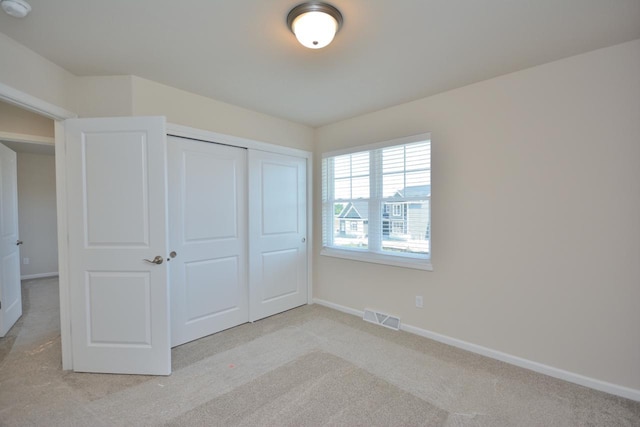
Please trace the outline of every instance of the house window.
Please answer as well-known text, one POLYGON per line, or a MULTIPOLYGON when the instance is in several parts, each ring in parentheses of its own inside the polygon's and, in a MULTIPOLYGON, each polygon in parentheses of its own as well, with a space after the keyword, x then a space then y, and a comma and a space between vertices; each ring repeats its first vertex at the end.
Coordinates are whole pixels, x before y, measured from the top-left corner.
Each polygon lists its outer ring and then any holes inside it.
POLYGON ((395 235, 402 235, 406 234, 407 226, 406 228, 406 223, 403 221, 392 221, 391 226, 391 233, 395 235))
POLYGON ((431 204, 431 146, 429 133, 340 152, 325 153, 322 160, 323 240, 323 255, 431 270, 430 208, 431 204), (345 230, 344 223, 348 220, 352 221, 349 231, 345 230), (356 229, 359 223, 364 224, 364 229, 356 229))
POLYGON ((358 231, 358 223, 354 221, 352 221, 350 225, 351 231, 358 231))

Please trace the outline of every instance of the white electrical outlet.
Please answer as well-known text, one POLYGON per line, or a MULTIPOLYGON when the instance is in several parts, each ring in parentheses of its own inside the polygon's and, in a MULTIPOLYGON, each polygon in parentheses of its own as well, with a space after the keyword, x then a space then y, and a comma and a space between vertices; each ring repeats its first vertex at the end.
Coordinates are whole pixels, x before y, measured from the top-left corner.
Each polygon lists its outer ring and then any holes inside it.
POLYGON ((24 265, 28 265, 30 262, 30 258, 25 257, 24 259, 23 257, 23 263, 24 265))
POLYGON ((415 299, 415 306, 418 308, 423 308, 423 296, 416 296, 415 299))

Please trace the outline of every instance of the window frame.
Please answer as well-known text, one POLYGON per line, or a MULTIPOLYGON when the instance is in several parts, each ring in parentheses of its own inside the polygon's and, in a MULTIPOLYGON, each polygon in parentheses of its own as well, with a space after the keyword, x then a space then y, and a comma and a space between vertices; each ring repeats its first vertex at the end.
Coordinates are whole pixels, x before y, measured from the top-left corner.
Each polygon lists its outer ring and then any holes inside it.
MULTIPOLYGON (((320 254, 324 256, 417 269, 429 271, 433 271, 432 261, 431 212, 431 196, 420 198, 427 201, 429 205, 428 214, 429 252, 425 255, 421 255, 405 253, 383 253, 382 249, 375 247, 382 245, 382 214, 385 210, 384 198, 376 197, 376 192, 382 192, 372 183, 376 180, 373 169, 369 171, 371 193, 368 202, 372 199, 381 199, 380 207, 375 203, 370 203, 368 219, 370 231, 374 227, 380 226, 380 242, 373 242, 369 240, 366 248, 343 248, 332 246, 333 238, 333 223, 335 199, 329 198, 328 187, 334 180, 332 173, 325 165, 328 158, 367 151, 369 151, 371 159, 379 152, 373 151, 385 148, 423 142, 429 142, 432 150, 431 133, 423 133, 406 137, 370 144, 358 146, 347 149, 322 153, 321 157, 322 167, 322 193, 321 197, 322 215, 322 247, 320 254), (331 231, 327 233, 328 226, 331 231)), ((432 183, 431 166, 431 161, 429 167, 430 179, 432 183)), ((371 162, 381 162, 380 158, 374 158, 371 162)), ((393 206, 390 210, 389 214, 393 213, 393 206)), ((381 174, 381 169, 377 170, 381 174)))

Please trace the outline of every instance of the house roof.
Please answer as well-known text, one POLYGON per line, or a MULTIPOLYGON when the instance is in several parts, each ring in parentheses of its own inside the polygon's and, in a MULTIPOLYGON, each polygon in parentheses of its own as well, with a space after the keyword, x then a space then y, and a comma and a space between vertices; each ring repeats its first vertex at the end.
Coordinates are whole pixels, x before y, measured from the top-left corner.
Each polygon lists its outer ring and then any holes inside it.
POLYGON ((368 205, 368 201, 355 201, 347 204, 343 209, 338 216, 338 218, 349 219, 359 219, 368 220, 368 211, 369 207, 368 205))
POLYGON ((396 192, 393 197, 402 197, 400 198, 409 197, 420 197, 427 196, 427 197, 431 195, 431 185, 421 185, 419 186, 410 186, 396 192))
MULTIPOLYGON (((7 36, 78 76, 134 75, 235 105, 312 126, 320 126, 574 55, 640 38, 640 1, 572 0, 510 1, 414 0, 331 0, 344 16, 344 23, 332 44, 321 50, 306 49, 299 44, 286 25, 286 15, 300 0, 184 1, 164 0, 58 0, 31 2, 33 11, 23 20, 0 13, 1 37, 7 36)), ((12 61, 7 54, 0 62, 12 61)))

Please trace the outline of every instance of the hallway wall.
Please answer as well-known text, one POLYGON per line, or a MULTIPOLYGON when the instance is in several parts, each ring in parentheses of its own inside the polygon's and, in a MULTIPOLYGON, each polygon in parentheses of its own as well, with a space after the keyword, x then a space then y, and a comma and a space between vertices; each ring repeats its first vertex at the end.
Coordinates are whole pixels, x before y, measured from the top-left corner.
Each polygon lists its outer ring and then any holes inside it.
POLYGON ((17 152, 18 169, 18 194, 20 239, 24 242, 21 248, 21 277, 26 278, 39 277, 56 274, 58 270, 56 210, 55 159, 54 155, 17 152), (29 264, 24 264, 25 257, 29 259, 29 264))

